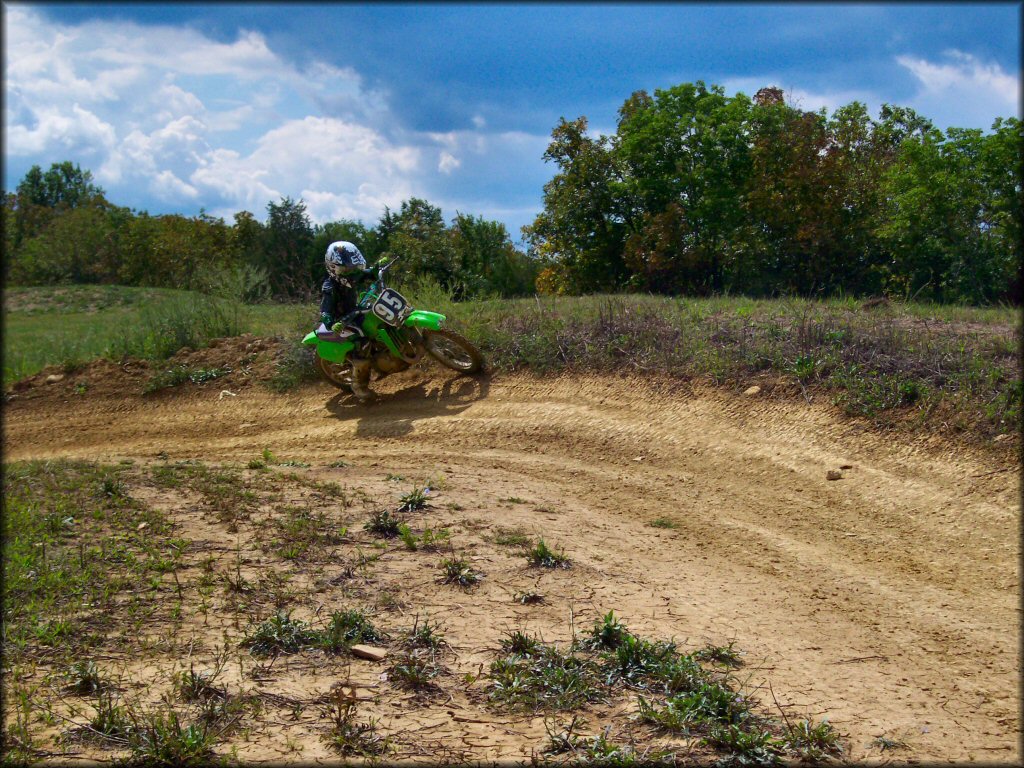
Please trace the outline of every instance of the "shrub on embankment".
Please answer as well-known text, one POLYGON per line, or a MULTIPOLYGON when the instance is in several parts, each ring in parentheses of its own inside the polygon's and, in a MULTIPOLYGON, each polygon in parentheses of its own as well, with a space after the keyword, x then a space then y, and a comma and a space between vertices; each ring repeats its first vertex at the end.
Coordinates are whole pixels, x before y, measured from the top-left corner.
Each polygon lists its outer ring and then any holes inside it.
POLYGON ((1015 310, 886 303, 870 307, 852 300, 817 301, 802 299, 758 300, 724 297, 701 299, 628 295, 573 298, 553 297, 456 305, 451 308, 464 330, 484 351, 492 367, 503 370, 624 372, 743 388, 755 384, 783 385, 799 397, 827 397, 849 414, 867 417, 880 425, 904 421, 924 427, 942 424, 944 429, 988 437, 1021 429, 1020 323, 1015 310))

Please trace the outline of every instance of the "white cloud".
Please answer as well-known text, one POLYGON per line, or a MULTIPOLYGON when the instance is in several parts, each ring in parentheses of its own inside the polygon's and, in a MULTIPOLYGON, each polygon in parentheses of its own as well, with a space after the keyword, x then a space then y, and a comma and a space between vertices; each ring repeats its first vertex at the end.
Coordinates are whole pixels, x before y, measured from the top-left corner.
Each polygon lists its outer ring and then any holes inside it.
POLYGON ((419 149, 394 145, 373 129, 332 118, 307 117, 289 122, 261 136, 253 153, 245 156, 233 151, 222 150, 207 154, 189 179, 195 186, 212 190, 245 204, 250 210, 259 211, 270 201, 286 195, 305 199, 311 218, 320 222, 342 210, 347 218, 373 219, 380 215, 384 206, 411 194, 408 176, 415 176, 420 160, 419 149))
POLYGON ((7 155, 44 166, 67 158, 92 170, 113 201, 142 208, 157 200, 173 211, 175 205, 197 205, 227 218, 243 208, 263 217, 267 204, 286 196, 304 199, 313 222, 345 217, 372 221, 410 197, 472 199, 474 183, 499 188, 501 178, 520 179, 537 167, 549 137, 517 133, 488 133, 482 115, 473 116, 471 130, 442 133, 405 130, 389 109, 387 92, 368 89, 357 71, 321 61, 300 67, 272 50, 262 34, 242 30, 232 42, 214 41, 193 28, 98 21, 69 25, 50 22, 30 6, 5 6, 5 71, 7 155))
POLYGON ((163 170, 156 176, 151 185, 153 192, 162 199, 173 202, 182 199, 194 200, 200 195, 197 189, 178 178, 175 174, 168 170, 163 170))
POLYGON ((447 151, 441 151, 438 166, 438 170, 445 175, 449 175, 461 165, 461 161, 447 151))
POLYGON ((92 112, 83 108, 77 103, 72 103, 69 108, 52 105, 45 105, 32 113, 35 123, 34 128, 22 123, 7 125, 7 150, 14 155, 34 155, 50 150, 60 152, 79 152, 86 155, 96 154, 113 147, 116 140, 116 129, 92 112))
POLYGON ((985 63, 973 55, 956 50, 945 51, 945 62, 935 62, 907 55, 897 56, 895 61, 915 77, 919 87, 917 92, 909 101, 909 105, 942 127, 954 126, 961 127, 989 128, 995 117, 1021 116, 1019 75, 1006 72, 996 63, 985 63))

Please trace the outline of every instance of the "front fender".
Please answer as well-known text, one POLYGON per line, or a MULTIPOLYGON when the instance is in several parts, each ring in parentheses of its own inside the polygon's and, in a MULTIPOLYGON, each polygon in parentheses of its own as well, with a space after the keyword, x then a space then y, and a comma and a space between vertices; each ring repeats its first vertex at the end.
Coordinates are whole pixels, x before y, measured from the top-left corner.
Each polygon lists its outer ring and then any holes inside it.
POLYGON ((446 315, 426 310, 414 310, 406 319, 404 325, 412 327, 425 328, 431 330, 439 330, 446 319, 446 315))

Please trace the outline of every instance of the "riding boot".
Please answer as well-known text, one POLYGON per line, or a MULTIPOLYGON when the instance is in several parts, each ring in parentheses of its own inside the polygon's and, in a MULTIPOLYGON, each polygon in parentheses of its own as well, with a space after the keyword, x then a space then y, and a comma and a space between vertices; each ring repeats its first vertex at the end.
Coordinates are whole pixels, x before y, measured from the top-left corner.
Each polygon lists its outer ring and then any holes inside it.
POLYGON ((371 360, 363 358, 353 358, 352 363, 351 390, 356 397, 361 400, 373 399, 374 395, 372 391, 368 389, 368 385, 371 371, 371 360))

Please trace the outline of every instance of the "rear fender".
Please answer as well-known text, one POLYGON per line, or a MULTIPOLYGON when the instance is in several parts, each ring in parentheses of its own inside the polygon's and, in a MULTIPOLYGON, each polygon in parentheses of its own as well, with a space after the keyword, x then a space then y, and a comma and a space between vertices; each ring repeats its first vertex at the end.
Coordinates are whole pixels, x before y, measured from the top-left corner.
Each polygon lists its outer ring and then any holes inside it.
MULTIPOLYGON (((350 352, 356 347, 352 341, 342 341, 322 338, 317 335, 317 331, 311 331, 301 340, 304 345, 315 346, 317 356, 327 361, 339 364, 343 363, 350 352)), ((321 325, 319 330, 326 335, 336 336, 321 325)))
POLYGON ((412 327, 423 328, 430 330, 439 330, 447 317, 442 314, 425 310, 414 310, 406 319, 404 325, 412 327))

